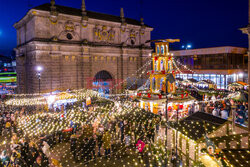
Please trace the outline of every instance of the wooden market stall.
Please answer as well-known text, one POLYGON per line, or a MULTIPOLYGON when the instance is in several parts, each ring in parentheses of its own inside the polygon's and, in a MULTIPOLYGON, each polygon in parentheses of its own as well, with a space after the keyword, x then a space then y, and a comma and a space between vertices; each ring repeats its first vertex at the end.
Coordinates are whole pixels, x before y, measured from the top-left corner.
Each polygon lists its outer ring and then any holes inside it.
POLYGON ((247 83, 240 81, 236 82, 235 82, 228 85, 228 90, 232 91, 239 90, 247 90, 249 86, 247 83))

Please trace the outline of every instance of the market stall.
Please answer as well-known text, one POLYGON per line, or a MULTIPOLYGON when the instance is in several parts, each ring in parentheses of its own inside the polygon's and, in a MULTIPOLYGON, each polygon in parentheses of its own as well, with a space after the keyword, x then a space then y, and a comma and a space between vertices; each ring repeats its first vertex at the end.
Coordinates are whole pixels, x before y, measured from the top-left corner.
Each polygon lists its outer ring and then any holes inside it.
POLYGON ((239 90, 247 90, 249 85, 248 84, 244 82, 238 81, 239 82, 235 82, 228 85, 228 90, 232 91, 239 90))
POLYGON ((216 89, 217 87, 215 83, 213 81, 209 80, 202 80, 198 82, 197 85, 199 88, 206 89, 216 89))

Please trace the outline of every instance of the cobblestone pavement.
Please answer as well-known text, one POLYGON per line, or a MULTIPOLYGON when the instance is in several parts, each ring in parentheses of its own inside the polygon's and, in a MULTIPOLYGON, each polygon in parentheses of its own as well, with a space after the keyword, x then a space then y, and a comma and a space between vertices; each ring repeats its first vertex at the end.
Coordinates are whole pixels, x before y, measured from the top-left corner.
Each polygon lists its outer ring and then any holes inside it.
MULTIPOLYGON (((83 162, 83 160, 79 162, 76 162, 73 158, 73 156, 71 152, 70 151, 70 144, 68 143, 62 143, 57 145, 50 150, 52 151, 51 154, 52 158, 58 159, 61 163, 63 167, 131 167, 133 166, 142 167, 145 165, 139 163, 138 155, 134 151, 130 151, 128 150, 125 154, 125 150, 114 156, 115 155, 111 155, 111 158, 106 159, 105 157, 97 157, 96 161, 93 160, 88 163, 87 164, 83 162)), ((103 154, 103 149, 102 152, 103 154)))

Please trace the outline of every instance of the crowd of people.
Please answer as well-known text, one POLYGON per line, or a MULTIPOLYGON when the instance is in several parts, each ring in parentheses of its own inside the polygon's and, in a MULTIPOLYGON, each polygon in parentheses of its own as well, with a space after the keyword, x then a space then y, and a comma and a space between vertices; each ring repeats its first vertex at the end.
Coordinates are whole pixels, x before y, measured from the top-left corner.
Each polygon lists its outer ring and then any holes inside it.
MULTIPOLYGON (((60 112, 64 113, 64 110, 71 111, 74 107, 81 108, 80 110, 85 113, 86 120, 76 123, 77 122, 71 124, 69 129, 41 135, 36 137, 26 137, 17 125, 17 120, 25 116, 35 114, 37 110, 33 110, 24 108, 5 108, 0 111, 0 144, 1 151, 0 156, 0 167, 5 167, 9 166, 14 167, 22 166, 27 167, 31 166, 35 167, 40 166, 44 167, 49 166, 61 166, 58 159, 53 154, 51 151, 55 145, 66 142, 70 144, 70 151, 75 161, 87 164, 94 160, 95 162, 98 157, 102 157, 109 159, 114 156, 118 157, 128 153, 132 150, 138 150, 138 156, 147 164, 149 164, 149 158, 146 150, 153 149, 152 145, 155 141, 163 115, 163 113, 160 114, 161 116, 156 115, 150 112, 139 112, 142 110, 133 106, 133 112, 122 112, 119 114, 118 110, 126 110, 125 108, 117 107, 111 107, 112 109, 106 112, 97 110, 103 107, 101 104, 94 104, 90 107, 87 107, 81 103, 78 105, 68 105, 59 111, 48 111, 57 113, 60 112)), ((236 102, 232 100, 210 100, 207 102, 198 102, 190 104, 187 110, 189 115, 199 111, 201 112, 205 112, 224 119, 235 116, 235 123, 244 124, 247 119, 248 104, 244 102, 236 102)), ((38 112, 49 112, 42 109, 38 112)))
POLYGON ((232 100, 227 99, 229 100, 221 100, 213 102, 213 101, 208 102, 196 103, 191 104, 188 110, 189 115, 191 115, 196 112, 200 111, 201 112, 205 112, 213 115, 220 118, 228 120, 229 116, 232 119, 234 117, 235 122, 243 125, 248 119, 248 103, 246 102, 238 102, 231 99, 232 100))
MULTIPOLYGON (((141 112, 121 114, 112 119, 108 119, 104 116, 101 121, 97 123, 95 122, 96 116, 95 108, 98 108, 98 105, 91 107, 95 109, 85 111, 88 119, 80 123, 74 123, 69 130, 65 130, 49 134, 45 134, 35 137, 26 137, 17 125, 17 120, 25 116, 35 114, 36 112, 29 109, 21 108, 4 108, 4 110, 0 111, 0 135, 2 140, 0 140, 0 148, 1 152, 0 157, 0 167, 28 167, 30 166, 35 167, 40 166, 44 167, 49 166, 60 166, 59 160, 56 159, 51 152, 54 146, 59 143, 66 142, 70 143, 70 150, 76 162, 83 162, 86 164, 97 159, 99 157, 111 158, 113 156, 120 154, 127 154, 129 150, 138 148, 140 156, 141 158, 143 155, 143 150, 140 143, 144 143, 143 145, 149 144, 155 140, 155 135, 159 129, 160 117, 148 112, 143 113, 141 112), (124 151, 120 152, 122 148, 124 151)), ((65 108, 69 111, 74 105, 65 108)), ((116 112, 111 110, 107 116, 110 116, 111 112, 116 112)), ((41 112, 49 112, 47 111, 38 111, 41 112)))
POLYGON ((20 109, 21 108, 3 107, 2 105, 0 113, 0 143, 4 143, 0 145, 0 167, 38 167, 55 166, 59 166, 57 159, 52 159, 48 153, 48 148, 50 147, 46 141, 48 140, 48 136, 41 136, 37 138, 30 138, 23 136, 21 131, 17 127, 17 119, 23 116, 34 113, 34 111, 26 110, 24 108, 20 109))
MULTIPOLYGON (((134 148, 138 145, 138 141, 146 143, 154 142, 155 138, 155 133, 157 132, 157 128, 160 122, 160 117, 156 117, 148 120, 142 115, 139 117, 129 114, 122 119, 118 118, 105 123, 101 123, 97 125, 88 124, 83 126, 76 131, 76 133, 73 133, 70 138, 71 147, 71 151, 76 161, 84 161, 86 165, 91 160, 95 161, 97 157, 102 157, 109 158, 114 155, 121 154, 120 150, 124 148, 124 154, 128 154, 130 148, 134 148)), ((140 155, 142 156, 143 149, 139 149, 140 155)))

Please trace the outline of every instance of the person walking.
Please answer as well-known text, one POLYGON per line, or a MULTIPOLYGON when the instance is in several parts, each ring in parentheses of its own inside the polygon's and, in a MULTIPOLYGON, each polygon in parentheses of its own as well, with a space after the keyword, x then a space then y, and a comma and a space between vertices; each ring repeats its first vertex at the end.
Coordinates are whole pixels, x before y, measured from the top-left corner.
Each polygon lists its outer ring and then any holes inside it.
POLYGON ((124 140, 124 123, 121 119, 120 123, 120 127, 121 137, 121 142, 125 141, 124 140))
POLYGON ((97 137, 98 152, 98 156, 101 157, 101 148, 103 144, 103 139, 102 141, 103 136, 104 128, 100 125, 96 133, 97 137))
POLYGON ((9 155, 8 157, 7 152, 5 149, 0 156, 0 164, 2 161, 2 165, 5 166, 9 166, 10 160, 9 155))
POLYGON ((96 136, 94 135, 90 138, 89 142, 89 146, 90 152, 89 150, 90 154, 90 158, 91 160, 93 156, 94 161, 96 159, 96 155, 95 151, 96 145, 96 136))
POLYGON ((106 130, 102 138, 103 144, 105 151, 105 157, 106 159, 109 155, 109 158, 111 153, 110 147, 111 149, 111 136, 108 130, 106 130))
POLYGON ((228 111, 224 108, 221 112, 221 117, 222 119, 226 119, 227 121, 228 117, 228 111))

